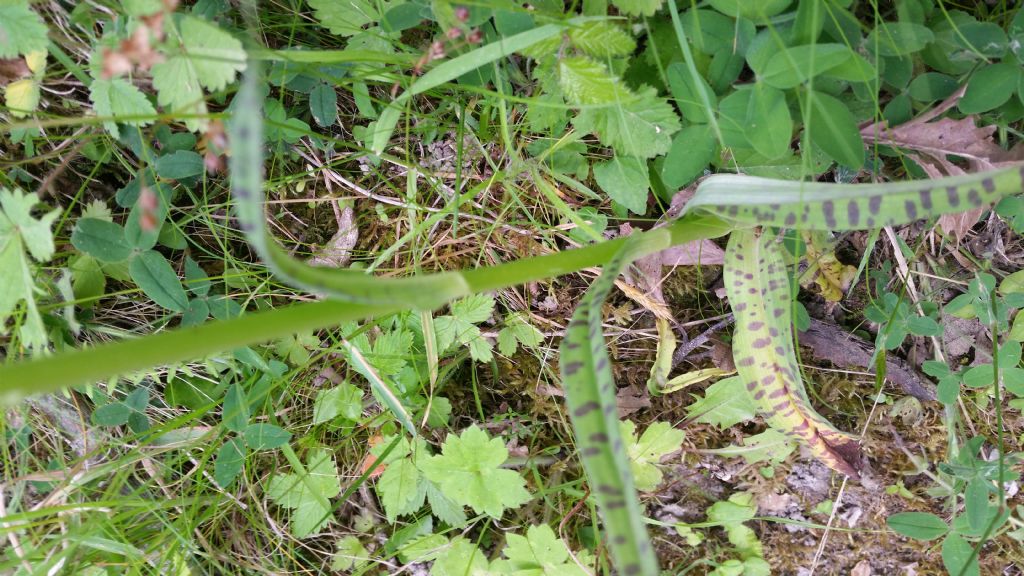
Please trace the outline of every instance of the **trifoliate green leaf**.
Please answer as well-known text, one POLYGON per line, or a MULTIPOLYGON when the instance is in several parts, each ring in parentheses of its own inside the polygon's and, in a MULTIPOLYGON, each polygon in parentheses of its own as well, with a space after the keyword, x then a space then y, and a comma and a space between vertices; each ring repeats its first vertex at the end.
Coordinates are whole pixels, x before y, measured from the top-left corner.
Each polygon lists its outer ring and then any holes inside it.
POLYGON ((321 530, 333 520, 328 501, 342 492, 334 459, 330 452, 324 449, 313 449, 307 457, 306 474, 295 473, 277 474, 271 479, 267 488, 267 494, 270 499, 280 506, 291 509, 292 533, 300 539, 321 530))
POLYGON ((647 210, 647 201, 649 186, 649 176, 646 161, 642 159, 633 157, 624 157, 616 154, 611 160, 593 164, 594 177, 600 187, 615 201, 637 214, 643 215, 647 210))
POLYGON ((11 4, 0 4, 0 58, 12 58, 35 51, 45 50, 48 44, 47 27, 40 17, 25 4, 15 3, 11 4))
POLYGON ((654 88, 644 87, 635 96, 624 99, 620 104, 601 107, 583 109, 573 121, 575 128, 584 133, 596 133, 602 144, 613 147, 619 155, 643 158, 649 158, 666 153, 670 148, 673 134, 680 129, 680 122, 669 102, 658 96, 654 88))
POLYGON ((526 536, 509 533, 506 539, 507 545, 503 552, 508 561, 504 562, 498 561, 493 568, 500 573, 518 576, 586 576, 587 572, 578 566, 570 557, 569 550, 563 541, 557 537, 549 525, 535 525, 528 528, 526 536))
MULTIPOLYGON (((575 46, 589 55, 599 59, 604 59, 632 54, 636 47, 636 43, 634 39, 623 27, 606 20, 589 21, 569 30, 569 38, 575 46)), ((663 0, 654 0, 660 3, 663 0)))
POLYGON ((674 428, 666 422, 655 422, 637 439, 635 425, 632 421, 627 420, 620 423, 622 433, 625 438, 627 452, 635 479, 637 491, 653 491, 661 482, 664 476, 658 466, 663 457, 679 450, 685 435, 683 431, 674 428))
POLYGON ((522 313, 514 313, 507 316, 505 320, 505 325, 498 333, 497 340, 499 352, 503 355, 508 356, 514 354, 519 344, 529 348, 538 347, 543 340, 543 333, 527 321, 522 313))
POLYGON ((314 403, 313 424, 319 424, 331 421, 339 416, 352 421, 359 419, 363 408, 362 404, 363 392, 360 388, 346 382, 332 388, 319 391, 314 403))
POLYGON ((0 189, 0 273, 3 277, 0 287, 0 335, 7 333, 3 325, 20 301, 25 300, 26 312, 18 332, 23 346, 36 349, 44 347, 48 342, 46 331, 36 305, 34 295, 37 291, 31 264, 31 258, 40 263, 50 260, 55 249, 51 228, 60 211, 54 210, 38 218, 32 216, 31 212, 39 199, 33 194, 26 195, 19 190, 0 189))
POLYGON ((279 340, 275 344, 275 353, 281 358, 294 365, 302 365, 308 362, 310 358, 310 354, 309 349, 316 349, 320 344, 320 339, 313 333, 297 334, 288 336, 279 340))
POLYGON ((478 513, 485 513, 494 518, 500 518, 506 509, 518 507, 529 500, 530 496, 525 487, 525 482, 515 471, 499 468, 508 459, 508 452, 503 442, 497 438, 492 439, 475 425, 464 431, 460 436, 449 435, 442 447, 442 454, 424 459, 418 465, 427 478, 439 486, 444 495, 460 505, 470 506, 478 513))
POLYGON ((662 5, 665 0, 613 0, 613 4, 623 13, 629 15, 637 15, 652 16, 662 5))
POLYGON ((155 116, 156 110, 145 96, 138 88, 121 78, 115 78, 110 80, 100 79, 94 80, 90 87, 90 98, 94 105, 94 110, 98 116, 119 119, 104 121, 104 127, 116 138, 120 137, 117 122, 130 125, 143 126, 151 124, 153 119, 137 118, 131 117, 150 116, 155 116))
POLYGON ((491 317, 495 304, 493 297, 485 294, 475 294, 456 301, 451 304, 451 311, 453 316, 465 322, 476 324, 486 321, 491 317))

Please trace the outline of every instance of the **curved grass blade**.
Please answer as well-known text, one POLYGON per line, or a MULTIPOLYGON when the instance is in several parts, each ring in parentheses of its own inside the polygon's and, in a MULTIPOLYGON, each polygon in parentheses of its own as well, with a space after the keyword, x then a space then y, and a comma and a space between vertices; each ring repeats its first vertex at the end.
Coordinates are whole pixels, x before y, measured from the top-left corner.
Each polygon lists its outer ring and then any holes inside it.
POLYGON ((406 102, 414 95, 419 94, 453 80, 480 67, 524 49, 561 32, 566 27, 555 24, 548 24, 493 42, 452 59, 432 69, 412 84, 407 90, 384 109, 375 124, 371 139, 371 150, 378 155, 382 154, 396 126, 406 102))
POLYGON ((920 219, 979 208, 1003 196, 1024 191, 1024 166, 933 180, 908 181, 882 184, 856 185, 786 181, 735 175, 718 175, 704 180, 687 206, 687 212, 710 212, 743 227, 757 226, 797 227, 810 230, 854 230, 904 224, 920 219))
POLYGON ((566 400, 582 462, 602 519, 612 557, 621 574, 655 576, 660 572, 644 523, 620 429, 615 396, 616 389, 602 332, 602 306, 619 273, 635 257, 634 242, 630 242, 609 260, 576 309, 560 348, 560 365, 566 400))
POLYGON ((812 407, 805 391, 796 358, 792 328, 792 307, 789 279, 781 252, 781 245, 766 234, 759 234, 752 229, 735 230, 730 237, 725 259, 724 276, 726 289, 736 320, 733 342, 734 357, 737 370, 769 425, 803 442, 818 459, 839 472, 857 478, 862 457, 857 438, 836 429, 812 407))
POLYGON ((413 437, 417 436, 417 431, 411 416, 406 410, 399 399, 373 366, 368 362, 356 346, 352 345, 348 340, 342 340, 343 346, 350 356, 352 367, 367 379, 373 389, 399 422, 413 437))

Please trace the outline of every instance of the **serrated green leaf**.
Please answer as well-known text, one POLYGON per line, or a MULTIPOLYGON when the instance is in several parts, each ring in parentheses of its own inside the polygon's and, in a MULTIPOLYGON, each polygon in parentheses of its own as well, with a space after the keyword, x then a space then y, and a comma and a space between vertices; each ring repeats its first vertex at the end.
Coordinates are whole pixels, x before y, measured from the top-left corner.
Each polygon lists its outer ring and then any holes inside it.
POLYGON ((426 494, 426 487, 421 480, 421 474, 412 460, 403 458, 390 463, 377 481, 376 487, 389 522, 394 523, 398 516, 415 512, 422 507, 426 494))
POLYGON ((612 0, 612 2, 622 13, 636 16, 640 15, 647 16, 652 16, 663 4, 664 0, 612 0))
POLYGON ((502 553, 509 560, 502 573, 525 576, 587 576, 586 572, 570 558, 570 552, 563 541, 557 537, 550 526, 544 524, 529 526, 525 536, 509 533, 506 538, 506 546, 502 553))
POLYGON ((468 521, 463 506, 454 502, 443 493, 437 485, 430 481, 426 481, 426 498, 432 514, 445 523, 454 528, 460 528, 466 525, 468 521))
POLYGON ((637 214, 642 215, 646 213, 648 192, 650 187, 648 170, 645 160, 633 157, 623 157, 616 155, 611 160, 593 164, 593 171, 594 177, 600 187, 615 201, 637 214))
POLYGON ((171 57, 187 59, 195 71, 195 75, 201 85, 210 91, 218 91, 224 89, 228 84, 233 83, 237 74, 246 68, 246 54, 240 41, 214 24, 199 18, 190 16, 182 16, 179 21, 181 41, 186 54, 171 57))
POLYGON ((685 435, 683 431, 674 428, 666 422, 655 422, 637 439, 634 422, 626 420, 620 423, 632 471, 634 476, 636 489, 645 492, 655 490, 662 481, 663 475, 658 465, 663 457, 679 450, 685 435))
POLYGON ((576 105, 592 105, 613 103, 629 98, 629 91, 621 83, 619 78, 610 73, 604 64, 583 56, 573 56, 561 59, 558 63, 558 79, 562 92, 569 103, 576 105))
POLYGON ((33 194, 25 194, 19 190, 0 189, 0 269, 4 276, 0 286, 0 335, 6 334, 5 324, 8 317, 15 309, 20 301, 24 300, 26 313, 19 329, 21 344, 28 348, 38 349, 47 345, 48 337, 35 301, 36 290, 32 259, 41 263, 50 260, 55 250, 51 227, 59 211, 54 210, 38 218, 32 217, 32 211, 39 198, 33 194))
MULTIPOLYGON (((610 58, 631 55, 636 48, 636 41, 624 28, 612 22, 605 20, 591 20, 569 30, 569 38, 575 46, 590 56, 603 60, 610 58)), ((654 0, 660 3, 663 0, 654 0)))
POLYGON ((147 296, 164 308, 177 312, 184 312, 188 306, 188 298, 177 275, 165 257, 157 251, 149 250, 135 256, 129 263, 129 273, 132 279, 147 296))
POLYGON ((442 447, 442 454, 423 459, 418 465, 427 478, 436 484, 447 497, 459 504, 471 507, 478 513, 483 513, 499 519, 507 508, 516 508, 531 499, 524 482, 517 472, 499 468, 508 459, 508 452, 503 442, 498 438, 491 438, 476 426, 472 426, 458 436, 449 435, 442 447))
POLYGON ((465 322, 474 324, 478 324, 489 320, 494 310, 495 302, 492 296, 485 294, 476 294, 455 301, 451 305, 451 311, 453 316, 465 322))
POLYGON ((483 551, 473 542, 461 536, 452 539, 450 545, 438 554, 431 569, 430 576, 465 576, 469 575, 480 576, 487 574, 489 564, 483 551))
POLYGON ((156 113, 155 108, 139 89, 125 80, 120 78, 94 80, 90 87, 90 99, 94 105, 94 111, 98 116, 116 118, 104 122, 104 127, 116 138, 120 137, 117 123, 139 126, 145 126, 151 124, 156 113))
POLYGON ((334 554, 331 565, 332 570, 346 572, 365 565, 371 560, 370 554, 361 542, 357 536, 350 535, 341 538, 337 541, 336 546, 337 550, 334 554))
POLYGON ((626 157, 649 158, 663 154, 671 147, 672 137, 680 128, 679 120, 670 104, 663 98, 659 97, 653 88, 643 86, 634 97, 617 105, 582 109, 572 123, 581 133, 596 133, 602 143, 615 149, 616 153, 626 157))
POLYGON ((401 3, 385 0, 379 2, 368 0, 308 0, 309 5, 314 9, 315 16, 320 23, 334 34, 342 36, 351 36, 363 31, 365 26, 378 22, 389 9, 401 3))
POLYGON ((195 117, 205 115, 207 111, 204 95, 195 70, 189 61, 183 57, 174 57, 154 65, 151 69, 153 77, 153 85, 157 92, 157 102, 168 114, 178 114, 191 116, 183 120, 189 130, 197 130, 205 126, 205 120, 195 117))
POLYGON ((329 524, 334 519, 327 501, 341 493, 341 488, 334 459, 330 452, 324 449, 312 449, 307 456, 306 474, 292 473, 274 475, 267 487, 267 494, 270 499, 280 506, 291 509, 292 532, 296 537, 301 538, 317 532, 329 524))
POLYGON ((46 25, 40 17, 25 4, 17 3, 0 4, 0 58, 14 58, 21 54, 25 54, 36 51, 46 50, 48 43, 48 30, 46 25))
POLYGON ((737 376, 721 380, 710 386, 705 390, 704 397, 699 399, 686 409, 688 417, 698 422, 702 422, 718 426, 723 429, 753 418, 756 413, 755 403, 746 389, 743 380, 737 376))

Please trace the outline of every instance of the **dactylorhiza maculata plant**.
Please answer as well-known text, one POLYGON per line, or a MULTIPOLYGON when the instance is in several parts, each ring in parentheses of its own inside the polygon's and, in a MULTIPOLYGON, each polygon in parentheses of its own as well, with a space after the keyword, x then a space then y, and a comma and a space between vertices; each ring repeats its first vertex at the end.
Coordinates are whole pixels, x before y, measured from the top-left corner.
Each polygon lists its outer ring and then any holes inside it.
MULTIPOLYGON (((778 233, 785 229, 843 231, 889 226, 985 206, 1001 196, 1023 191, 1024 170, 1018 168, 931 181, 865 185, 845 185, 775 180, 733 175, 712 176, 703 182, 681 216, 666 227, 565 252, 490 267, 403 278, 378 278, 358 271, 315 268, 291 257, 270 237, 264 220, 262 174, 264 143, 258 66, 250 61, 234 105, 229 134, 232 148, 230 172, 235 214, 248 242, 276 276, 327 299, 160 334, 0 367, 0 394, 7 403, 29 394, 97 380, 159 364, 187 360, 216 351, 411 308, 430 311, 456 298, 603 265, 605 269, 578 307, 560 349, 563 383, 581 458, 603 519, 613 560, 623 574, 655 575, 659 571, 631 478, 617 418, 614 384, 601 330, 601 306, 617 275, 634 260, 677 244, 730 234, 725 267, 726 289, 737 320, 733 351, 738 372, 769 424, 802 442, 816 457, 839 472, 856 477, 861 457, 855 438, 837 430, 810 407, 794 354, 791 288, 778 233)), ((437 87, 475 69, 562 33, 565 26, 551 23, 509 37, 443 63, 421 77, 380 114, 371 145, 381 152, 410 97, 437 87)), ((409 433, 417 433, 413 423, 403 418, 409 433)))

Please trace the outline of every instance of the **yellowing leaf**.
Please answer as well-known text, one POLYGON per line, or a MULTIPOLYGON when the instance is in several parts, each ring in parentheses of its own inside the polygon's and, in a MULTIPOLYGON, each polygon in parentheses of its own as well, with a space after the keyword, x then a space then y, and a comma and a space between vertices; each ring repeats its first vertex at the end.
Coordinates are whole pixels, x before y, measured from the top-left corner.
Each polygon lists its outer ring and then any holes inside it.
POLYGON ((33 78, 26 78, 8 84, 5 88, 5 102, 13 117, 25 117, 36 110, 38 106, 40 98, 40 92, 39 83, 33 78))

